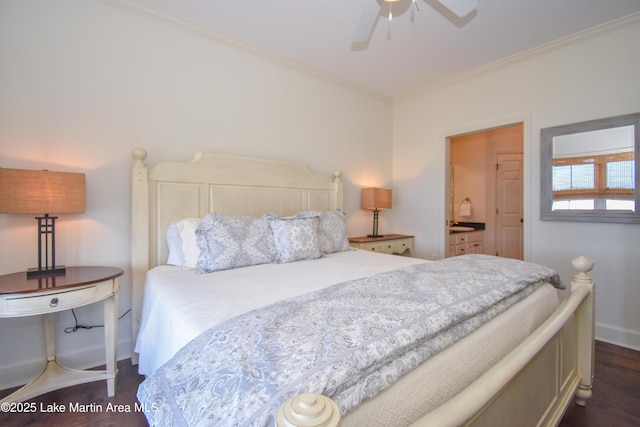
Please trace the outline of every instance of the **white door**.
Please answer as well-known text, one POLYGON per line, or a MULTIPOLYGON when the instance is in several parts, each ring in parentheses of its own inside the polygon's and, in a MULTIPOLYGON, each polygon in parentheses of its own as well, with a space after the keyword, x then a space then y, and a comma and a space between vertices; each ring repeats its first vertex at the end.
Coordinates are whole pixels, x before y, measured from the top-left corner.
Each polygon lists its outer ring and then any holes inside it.
POLYGON ((498 256, 523 260, 523 157, 521 153, 497 153, 496 191, 496 222, 495 235, 496 251, 498 256))

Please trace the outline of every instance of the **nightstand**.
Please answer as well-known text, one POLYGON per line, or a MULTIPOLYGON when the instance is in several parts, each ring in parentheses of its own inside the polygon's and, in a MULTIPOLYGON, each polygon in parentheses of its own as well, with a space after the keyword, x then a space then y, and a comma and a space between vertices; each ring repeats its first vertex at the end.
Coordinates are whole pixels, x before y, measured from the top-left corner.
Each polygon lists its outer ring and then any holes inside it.
POLYGON ((391 254, 403 254, 408 251, 409 256, 414 257, 414 236, 395 234, 387 234, 381 237, 357 237, 349 238, 350 245, 360 249, 391 254))
POLYGON ((107 380, 107 394, 110 398, 115 395, 117 326, 118 317, 117 313, 119 286, 119 277, 124 274, 122 269, 111 267, 67 267, 64 275, 48 275, 27 279, 25 272, 9 274, 0 276, 0 318, 8 318, 38 315, 43 315, 47 358, 46 364, 40 375, 31 382, 0 401, 0 403, 24 401, 43 393, 70 386, 93 381, 107 380), (91 370, 86 371, 67 368, 56 362, 55 333, 55 313, 61 311, 86 305, 103 300, 104 310, 104 323, 106 362, 106 369, 101 371, 91 370))

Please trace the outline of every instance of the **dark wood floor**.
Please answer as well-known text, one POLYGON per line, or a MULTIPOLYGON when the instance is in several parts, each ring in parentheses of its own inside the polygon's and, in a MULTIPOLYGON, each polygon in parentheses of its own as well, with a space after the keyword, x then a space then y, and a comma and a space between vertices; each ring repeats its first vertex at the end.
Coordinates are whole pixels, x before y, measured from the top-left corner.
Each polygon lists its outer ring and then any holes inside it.
MULTIPOLYGON (((101 426, 134 427, 147 425, 144 416, 136 410, 136 389, 142 378, 131 365, 129 359, 120 362, 116 397, 110 399, 106 397, 106 385, 104 381, 90 383, 59 390, 40 396, 29 401, 36 403, 38 408, 48 408, 57 403, 68 409, 65 413, 50 413, 38 411, 34 413, 8 414, 0 412, 0 426, 6 427, 19 426, 63 426, 67 427, 86 426, 101 426), (70 402, 86 405, 86 409, 102 407, 103 412, 72 412, 68 410, 70 402), (109 402, 115 408, 124 412, 106 412, 109 402)), ((596 347, 595 383, 592 397, 585 408, 571 404, 560 425, 562 427, 640 427, 640 352, 597 341, 596 347)), ((6 396, 9 391, 0 391, 0 396, 6 396)))
POLYGON ((581 407, 574 405, 570 405, 560 425, 562 427, 635 427, 640 426, 640 352, 606 343, 596 341, 595 362, 595 376, 592 396, 587 402, 587 406, 581 407))
MULTIPOLYGON (((79 385, 58 390, 39 396, 28 401, 36 403, 37 409, 36 413, 29 413, 9 414, 0 412, 0 426, 5 427, 31 426, 54 427, 108 426, 119 427, 135 427, 148 425, 144 416, 140 411, 136 412, 136 394, 137 388, 144 378, 137 374, 137 366, 132 366, 130 359, 118 362, 119 373, 117 379, 116 396, 110 399, 106 395, 106 381, 98 381, 79 385), (70 412, 70 404, 77 404, 86 405, 86 409, 90 409, 92 403, 95 408, 103 407, 104 412, 70 412), (58 403, 67 409, 64 413, 46 412, 48 408, 58 403), (115 411, 106 412, 110 402, 115 411)), ((0 393, 4 397, 14 390, 8 390, 0 393)))

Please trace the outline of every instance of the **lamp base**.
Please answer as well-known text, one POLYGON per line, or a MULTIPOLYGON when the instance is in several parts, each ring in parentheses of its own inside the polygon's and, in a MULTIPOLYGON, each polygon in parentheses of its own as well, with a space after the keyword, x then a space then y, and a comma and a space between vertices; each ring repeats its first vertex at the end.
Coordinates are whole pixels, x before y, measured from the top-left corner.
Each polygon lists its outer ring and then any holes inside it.
POLYGON ((384 237, 384 235, 374 234, 376 235, 370 234, 368 234, 367 237, 375 238, 384 237))
POLYGON ((28 279, 40 277, 44 276, 63 275, 66 273, 66 269, 64 265, 60 266, 57 266, 53 268, 46 269, 32 268, 27 269, 27 277, 28 279))

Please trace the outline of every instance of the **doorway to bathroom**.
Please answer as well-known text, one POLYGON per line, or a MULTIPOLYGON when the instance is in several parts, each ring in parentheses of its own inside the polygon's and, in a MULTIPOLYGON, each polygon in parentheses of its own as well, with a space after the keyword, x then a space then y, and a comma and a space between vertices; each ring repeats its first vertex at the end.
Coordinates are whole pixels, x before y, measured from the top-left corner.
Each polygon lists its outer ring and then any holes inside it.
POLYGON ((445 253, 449 256, 465 253, 482 253, 524 260, 524 240, 523 236, 524 210, 523 150, 524 146, 524 123, 517 123, 447 138, 449 158, 449 178, 446 204, 448 208, 445 253))

